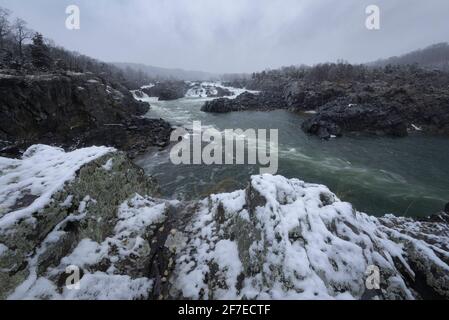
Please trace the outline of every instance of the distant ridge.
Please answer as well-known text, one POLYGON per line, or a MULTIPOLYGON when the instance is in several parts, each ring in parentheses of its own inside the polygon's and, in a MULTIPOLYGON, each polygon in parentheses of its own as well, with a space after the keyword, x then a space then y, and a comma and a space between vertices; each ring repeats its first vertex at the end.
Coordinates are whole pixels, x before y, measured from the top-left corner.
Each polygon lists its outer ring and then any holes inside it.
POLYGON ((399 65, 416 64, 424 68, 432 69, 436 69, 445 71, 449 71, 449 44, 444 42, 429 46, 423 49, 416 50, 406 54, 399 56, 392 57, 385 59, 381 59, 371 63, 368 65, 379 66, 383 67, 387 65, 399 65))
POLYGON ((141 71, 150 77, 156 79, 166 80, 167 79, 172 79, 190 81, 206 81, 220 79, 220 75, 212 73, 200 71, 192 71, 175 68, 164 68, 158 67, 135 63, 114 63, 112 64, 124 70, 129 69, 136 71, 141 71))

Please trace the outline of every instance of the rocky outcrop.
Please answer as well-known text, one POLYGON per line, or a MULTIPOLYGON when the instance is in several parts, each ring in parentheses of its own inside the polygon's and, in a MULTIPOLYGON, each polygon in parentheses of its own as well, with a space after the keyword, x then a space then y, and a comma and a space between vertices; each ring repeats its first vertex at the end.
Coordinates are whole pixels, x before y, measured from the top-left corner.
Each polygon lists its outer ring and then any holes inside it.
MULTIPOLYGON (((6 298, 21 282, 24 286, 18 288, 17 295, 24 291, 29 281, 30 285, 48 270, 53 270, 51 279, 57 284, 63 280, 65 269, 56 273, 54 268, 85 238, 100 242, 113 235, 115 225, 119 220, 117 213, 118 206, 137 192, 143 194, 154 194, 158 191, 155 181, 145 177, 143 171, 132 164, 126 156, 111 149, 92 148, 65 154, 62 150, 41 146, 35 146, 26 151, 23 161, 5 159, 9 162, 2 161, 0 228, 0 243, 4 249, 0 255, 0 298, 6 298), (42 180, 43 189, 36 189, 40 182, 33 181, 40 178, 32 173, 10 181, 15 169, 28 167, 41 172, 42 180), (36 187, 30 187, 36 182, 36 187)), ((104 270, 102 264, 96 271, 104 270)))
POLYGON ((137 118, 148 112, 148 104, 142 103, 135 100, 129 91, 119 85, 108 83, 92 74, 67 73, 33 75, 5 74, 0 74, 0 151, 2 155, 17 156, 33 143, 43 143, 59 145, 68 149, 82 146, 97 145, 110 145, 130 152, 131 155, 150 145, 166 145, 171 131, 169 124, 161 120, 144 120, 137 118))
POLYGON ((303 122, 302 127, 305 132, 316 135, 323 139, 328 139, 332 137, 339 137, 345 132, 360 132, 401 137, 407 135, 407 124, 397 107, 373 103, 353 104, 347 99, 340 99, 330 103, 319 109, 317 114, 303 122))
POLYGON ((207 101, 203 106, 201 110, 204 112, 215 113, 225 113, 237 111, 268 111, 272 110, 285 108, 286 106, 283 101, 283 100, 279 94, 269 92, 265 92, 258 94, 248 92, 244 92, 234 99, 223 98, 210 101, 207 101))
MULTIPOLYGON (((262 72, 245 81, 243 85, 248 88, 261 91, 259 105, 263 106, 267 103, 263 99, 268 93, 279 97, 279 101, 269 106, 275 108, 286 108, 291 111, 302 114, 306 111, 314 111, 318 114, 302 126, 305 131, 325 138, 342 135, 346 132, 359 132, 398 136, 405 136, 407 131, 419 131, 425 133, 449 135, 449 77, 446 72, 425 70, 410 66, 390 66, 383 68, 368 68, 362 65, 341 64, 323 64, 312 67, 287 68, 262 72)), ((206 107, 213 110, 241 111, 245 106, 218 101, 206 107)), ((261 107, 255 110, 265 110, 261 107)))
POLYGON ((449 92, 428 88, 421 91, 409 86, 388 88, 384 86, 374 86, 365 87, 355 92, 350 91, 345 96, 331 101, 316 110, 317 114, 313 117, 305 121, 302 127, 306 132, 318 135, 323 138, 345 132, 362 132, 394 136, 405 136, 411 131, 418 131, 436 134, 449 134, 449 117, 447 111, 449 107, 449 92))
POLYGON ((175 274, 174 285, 180 296, 197 299, 370 299, 422 299, 449 298, 448 216, 418 222, 412 219, 389 216, 378 219, 356 211, 350 204, 342 202, 324 186, 308 184, 298 180, 265 175, 253 177, 248 189, 228 194, 214 195, 201 202, 192 223, 187 227, 187 245, 182 251, 175 274), (379 270, 378 288, 367 285, 372 270, 379 270))
POLYGON ((283 90, 283 96, 289 109, 296 112, 302 111, 313 110, 325 105, 327 103, 345 95, 347 88, 326 81, 315 85, 316 86, 305 86, 303 82, 296 81, 298 82, 289 83, 283 90))
POLYGON ((190 85, 183 81, 166 81, 157 83, 153 86, 146 87, 141 90, 150 97, 158 97, 162 101, 167 101, 179 99, 184 98, 190 87, 190 85))
POLYGON ((234 93, 227 88, 221 86, 213 83, 193 83, 191 87, 186 94, 186 97, 195 97, 202 98, 206 97, 211 98, 216 98, 232 96, 234 93))
POLYGON ((449 299, 449 218, 447 214, 419 220, 390 216, 376 218, 357 211, 350 204, 342 202, 324 186, 271 175, 253 176, 247 189, 225 194, 212 195, 203 200, 191 202, 166 201, 157 198, 157 184, 129 161, 125 155, 108 148, 93 148, 77 150, 66 154, 61 150, 43 146, 35 146, 26 152, 23 160, 1 159, 0 228, 0 297, 14 299, 342 299, 449 299), (79 270, 78 289, 66 285, 72 284, 72 270, 79 270), (40 168, 30 163, 42 163, 40 168))

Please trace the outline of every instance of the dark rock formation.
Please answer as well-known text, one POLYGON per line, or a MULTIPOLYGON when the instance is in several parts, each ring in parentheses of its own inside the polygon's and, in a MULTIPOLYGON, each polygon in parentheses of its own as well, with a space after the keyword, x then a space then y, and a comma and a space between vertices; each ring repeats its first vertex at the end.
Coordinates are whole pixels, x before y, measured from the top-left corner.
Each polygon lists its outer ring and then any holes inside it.
POLYGON ((380 104, 371 103, 355 104, 349 103, 349 99, 339 99, 339 100, 331 102, 318 110, 318 114, 306 120, 302 125, 303 130, 308 133, 316 135, 323 139, 328 139, 332 136, 340 136, 345 132, 363 132, 381 135, 386 135, 400 137, 407 135, 407 126, 405 121, 398 109, 393 106, 387 106, 380 104))
POLYGON ((284 99, 289 109, 293 111, 312 110, 322 106, 331 101, 345 95, 345 89, 329 82, 320 83, 315 86, 304 86, 304 82, 293 82, 286 86, 283 92, 284 99))
POLYGON ((259 94, 254 94, 249 92, 245 92, 234 99, 230 99, 224 98, 209 101, 205 103, 201 110, 205 112, 216 113, 224 113, 236 111, 266 111, 285 108, 285 103, 280 95, 272 92, 263 92, 259 94))
POLYGON ((183 81, 167 81, 161 82, 156 84, 155 86, 142 89, 142 91, 151 97, 158 97, 162 101, 166 101, 179 99, 184 97, 190 87, 190 85, 183 81))
MULTIPOLYGON (((277 95, 281 95, 282 102, 277 104, 286 107, 291 111, 300 113, 311 110, 318 111, 318 115, 303 126, 306 131, 325 137, 349 131, 371 132, 399 136, 405 136, 404 124, 408 131, 420 131, 427 133, 449 135, 449 73, 435 70, 430 71, 414 66, 388 66, 384 68, 372 68, 362 65, 352 65, 345 63, 337 64, 320 64, 313 67, 290 67, 253 74, 251 79, 243 81, 243 85, 247 88, 261 91, 262 95, 268 92, 277 95), (359 106, 355 109, 345 108, 345 103, 359 106), (358 117, 374 117, 360 121, 358 117)), ((236 106, 227 109, 242 109, 236 106)))
POLYGON ((161 120, 144 120, 137 117, 146 113, 149 105, 135 100, 127 89, 119 85, 105 82, 92 74, 66 73, 32 75, 20 75, 0 74, 0 152, 4 155, 16 155, 27 148, 30 144, 41 143, 59 145, 68 149, 79 146, 98 145, 110 145, 126 151, 130 151, 132 155, 150 145, 167 145, 170 132, 169 124, 161 120))

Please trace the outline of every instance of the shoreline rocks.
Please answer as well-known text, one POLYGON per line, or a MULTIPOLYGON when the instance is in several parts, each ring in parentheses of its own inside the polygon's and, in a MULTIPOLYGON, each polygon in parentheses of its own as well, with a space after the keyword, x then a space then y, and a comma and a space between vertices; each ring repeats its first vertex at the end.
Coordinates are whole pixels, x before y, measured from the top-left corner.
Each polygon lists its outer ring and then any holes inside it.
POLYGON ((136 101, 127 89, 117 84, 109 83, 89 73, 83 73, 64 72, 51 74, 27 75, 15 75, 3 74, 0 69, 0 155, 13 157, 18 156, 32 144, 43 143, 61 146, 68 150, 79 147, 94 145, 104 145, 116 147, 129 152, 132 157, 149 146, 167 146, 171 130, 170 125, 162 120, 141 118, 148 110, 148 104, 136 101))

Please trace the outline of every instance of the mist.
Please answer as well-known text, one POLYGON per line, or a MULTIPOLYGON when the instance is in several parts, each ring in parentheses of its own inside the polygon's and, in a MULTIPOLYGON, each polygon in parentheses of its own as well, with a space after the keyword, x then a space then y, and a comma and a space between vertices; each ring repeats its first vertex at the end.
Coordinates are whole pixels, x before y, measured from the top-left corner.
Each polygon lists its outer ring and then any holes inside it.
POLYGON ((0 6, 13 10, 13 15, 25 19, 31 27, 52 39, 59 45, 108 62, 131 62, 164 67, 197 70, 219 73, 250 72, 287 65, 310 64, 335 61, 341 59, 354 63, 361 63, 401 54, 435 43, 448 41, 449 19, 449 2, 445 0, 399 0, 395 1, 351 0, 343 1, 319 0, 174 0, 170 1, 156 0, 81 0, 77 1, 57 0, 0 0, 0 6), (72 4, 78 5, 81 13, 81 30, 69 30, 65 28, 66 7, 72 4), (365 26, 366 15, 365 8, 373 3, 380 7, 380 30, 368 30, 365 26))

